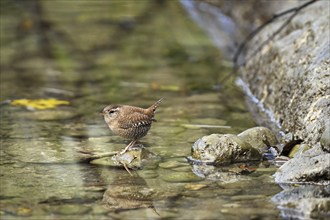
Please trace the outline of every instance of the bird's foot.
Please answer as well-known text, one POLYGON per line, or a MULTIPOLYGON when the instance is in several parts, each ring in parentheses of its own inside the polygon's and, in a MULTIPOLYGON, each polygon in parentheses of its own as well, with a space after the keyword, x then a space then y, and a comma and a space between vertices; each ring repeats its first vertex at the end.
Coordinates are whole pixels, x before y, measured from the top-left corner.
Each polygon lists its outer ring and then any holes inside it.
POLYGON ((123 150, 118 153, 121 155, 127 152, 127 151, 141 149, 139 148, 143 148, 143 144, 137 144, 129 146, 128 146, 123 150))
POLYGON ((125 148, 125 149, 119 152, 120 155, 122 155, 128 151, 129 150, 125 148))

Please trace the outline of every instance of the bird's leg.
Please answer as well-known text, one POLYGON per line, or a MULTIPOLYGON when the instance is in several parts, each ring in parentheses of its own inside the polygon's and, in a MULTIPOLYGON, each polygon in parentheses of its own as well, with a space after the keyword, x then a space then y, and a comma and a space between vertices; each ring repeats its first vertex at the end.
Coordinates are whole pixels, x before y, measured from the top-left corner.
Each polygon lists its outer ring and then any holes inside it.
POLYGON ((125 148, 124 150, 119 153, 121 154, 125 154, 123 153, 127 152, 127 150, 131 148, 133 145, 134 147, 134 143, 135 144, 137 140, 132 140, 125 148))

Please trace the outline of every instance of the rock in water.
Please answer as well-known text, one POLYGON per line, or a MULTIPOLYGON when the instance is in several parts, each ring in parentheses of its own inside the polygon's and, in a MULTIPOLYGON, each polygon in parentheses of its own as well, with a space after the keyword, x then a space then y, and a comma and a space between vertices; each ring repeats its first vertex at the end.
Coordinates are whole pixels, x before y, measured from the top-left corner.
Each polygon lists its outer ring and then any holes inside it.
POLYGON ((260 152, 256 149, 252 147, 249 143, 243 141, 235 135, 231 134, 213 134, 211 135, 202 137, 196 141, 192 147, 192 157, 197 160, 204 162, 211 163, 217 165, 224 164, 228 164, 237 162, 241 162, 254 161, 261 160, 262 156, 260 152))

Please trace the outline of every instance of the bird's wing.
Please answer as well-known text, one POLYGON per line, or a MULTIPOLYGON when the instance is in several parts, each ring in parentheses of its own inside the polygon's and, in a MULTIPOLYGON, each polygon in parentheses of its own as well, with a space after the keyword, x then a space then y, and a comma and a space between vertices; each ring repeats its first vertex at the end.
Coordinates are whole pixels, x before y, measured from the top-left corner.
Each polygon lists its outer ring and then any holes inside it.
POLYGON ((121 128, 125 129, 137 127, 144 126, 150 126, 153 120, 147 115, 144 114, 139 112, 134 112, 127 116, 126 119, 120 121, 119 123, 121 128))

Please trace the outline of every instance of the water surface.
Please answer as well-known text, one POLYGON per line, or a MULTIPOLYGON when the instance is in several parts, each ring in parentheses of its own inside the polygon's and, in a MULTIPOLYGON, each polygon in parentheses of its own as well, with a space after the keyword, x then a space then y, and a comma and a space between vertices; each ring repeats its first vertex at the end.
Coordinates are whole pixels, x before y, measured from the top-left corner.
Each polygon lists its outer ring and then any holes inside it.
POLYGON ((178 1, 145 1, 135 1, 1 1, 1 101, 19 99, 53 98, 70 101, 70 105, 47 110, 33 110, 6 104, 1 105, 1 195, 0 215, 2 219, 107 219, 156 219, 161 218, 172 219, 275 219, 279 212, 269 198, 281 190, 270 178, 275 169, 261 166, 255 173, 235 182, 216 180, 206 180, 195 175, 185 158, 190 155, 192 144, 200 137, 214 133, 238 133, 256 124, 245 106, 243 94, 231 80, 222 83, 230 71, 230 65, 223 60, 221 54, 211 41, 189 17, 178 1), (158 121, 140 142, 157 156, 157 160, 148 163, 132 177, 122 168, 89 164, 81 160, 81 152, 105 153, 123 149, 129 141, 111 134, 98 112, 108 104, 119 103, 147 107, 162 97, 166 98, 155 115, 158 121))

